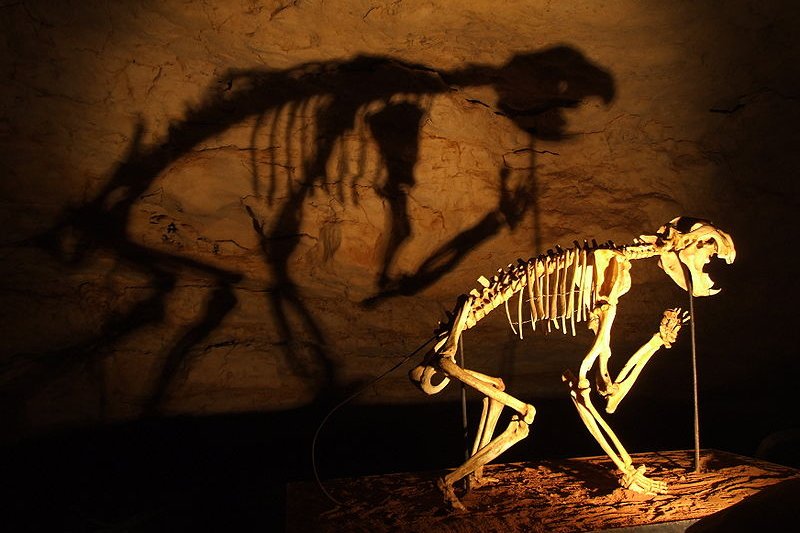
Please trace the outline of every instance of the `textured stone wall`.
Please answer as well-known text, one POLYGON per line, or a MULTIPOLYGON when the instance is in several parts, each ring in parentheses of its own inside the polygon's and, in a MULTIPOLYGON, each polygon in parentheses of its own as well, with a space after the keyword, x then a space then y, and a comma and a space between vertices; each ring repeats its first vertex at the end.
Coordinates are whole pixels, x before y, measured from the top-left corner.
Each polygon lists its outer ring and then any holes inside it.
MULTIPOLYGON (((790 2, 693 2, 285 1, 2 2, 4 83, 0 116, 2 251, 3 424, 17 434, 55 425, 126 419, 146 413, 196 414, 293 408, 371 379, 422 342, 476 278, 553 246, 584 238, 623 243, 681 214, 710 218, 733 235, 741 255, 733 267, 711 271, 724 293, 698 304, 698 339, 706 394, 721 404, 731 390, 746 392, 750 378, 767 387, 758 412, 783 400, 774 368, 797 369, 785 338, 797 295, 791 227, 798 198, 798 17, 790 2)), ((502 316, 492 317, 465 338, 469 365, 504 377, 514 392, 526 397, 561 395, 560 372, 577 365, 591 338, 584 331, 575 339, 513 339, 502 316)), ((623 300, 614 342, 619 360, 655 331, 662 308, 688 304, 685 296, 653 265, 635 265, 633 292, 623 300)), ((643 375, 643 390, 684 399, 689 392, 687 337, 643 375)), ((364 402, 425 401, 400 371, 366 393, 364 402)))

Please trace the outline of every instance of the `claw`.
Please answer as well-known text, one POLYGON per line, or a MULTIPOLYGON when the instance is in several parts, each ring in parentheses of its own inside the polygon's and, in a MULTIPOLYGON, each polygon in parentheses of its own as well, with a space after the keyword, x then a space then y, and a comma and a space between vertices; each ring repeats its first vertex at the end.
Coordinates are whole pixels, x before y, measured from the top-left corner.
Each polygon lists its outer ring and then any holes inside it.
POLYGON ((659 333, 663 341, 665 348, 670 348, 672 344, 676 341, 678 334, 683 323, 687 322, 690 318, 687 312, 683 311, 679 308, 673 308, 665 311, 662 318, 660 326, 659 333))
POLYGON ((455 494, 453 486, 448 486, 443 478, 439 478, 436 483, 438 488, 443 494, 446 503, 450 505, 453 509, 461 511, 466 511, 466 507, 463 505, 455 494))
POLYGON ((644 475, 647 468, 643 465, 635 469, 631 466, 629 471, 624 474, 620 480, 621 486, 627 489, 638 493, 651 495, 664 494, 669 491, 665 482, 653 480, 644 475))

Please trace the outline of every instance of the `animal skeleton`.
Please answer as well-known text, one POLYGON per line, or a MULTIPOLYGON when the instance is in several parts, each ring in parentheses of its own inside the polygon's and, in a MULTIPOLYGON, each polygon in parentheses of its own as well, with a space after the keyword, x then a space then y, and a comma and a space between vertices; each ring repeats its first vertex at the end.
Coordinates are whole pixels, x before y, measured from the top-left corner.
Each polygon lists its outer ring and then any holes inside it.
POLYGON ((582 421, 621 473, 620 485, 633 491, 650 494, 666 493, 666 483, 645 477, 645 466, 634 467, 631 458, 617 437, 592 404, 590 397, 591 387, 587 374, 597 361, 596 388, 606 400, 606 411, 612 414, 627 394, 652 355, 661 347, 670 348, 684 322, 689 320, 688 314, 677 308, 664 310, 659 329, 627 362, 614 381, 610 376, 607 365, 611 355, 610 334, 619 298, 631 288, 630 261, 659 257, 659 266, 681 287, 695 296, 708 296, 719 292, 703 269, 714 255, 731 263, 736 259, 732 238, 708 221, 679 216, 660 228, 655 235, 642 235, 629 245, 575 243, 575 248, 550 250, 545 254, 501 269, 491 281, 483 277, 477 279, 483 288, 461 296, 448 323, 440 325, 436 342, 423 361, 409 373, 412 382, 428 395, 439 393, 453 378, 485 394, 483 410, 471 456, 465 463, 437 481, 446 501, 455 508, 465 509, 454 492, 454 483, 467 476, 469 488, 494 481, 483 476, 483 466, 526 436, 535 417, 535 408, 507 393, 502 379, 482 374, 456 365, 455 356, 461 335, 502 304, 512 329, 523 339, 523 324, 558 329, 566 333, 568 326, 574 336, 576 322, 586 322, 595 335, 594 343, 582 362, 577 377, 567 370, 563 376, 582 421), (494 438, 495 425, 504 406, 517 411, 506 430, 494 438), (508 302, 516 307, 517 321, 515 328, 508 302), (437 373, 443 377, 437 384, 432 381, 437 373))

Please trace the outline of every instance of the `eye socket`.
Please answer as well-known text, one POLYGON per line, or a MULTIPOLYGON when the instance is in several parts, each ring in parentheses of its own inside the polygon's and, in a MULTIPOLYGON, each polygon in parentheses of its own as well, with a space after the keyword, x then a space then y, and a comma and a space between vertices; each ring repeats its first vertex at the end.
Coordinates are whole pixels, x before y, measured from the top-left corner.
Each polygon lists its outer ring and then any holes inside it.
POLYGON ((716 241, 712 238, 708 238, 710 239, 702 240, 698 240, 695 246, 699 249, 704 247, 705 246, 713 246, 716 251, 717 245, 716 241))

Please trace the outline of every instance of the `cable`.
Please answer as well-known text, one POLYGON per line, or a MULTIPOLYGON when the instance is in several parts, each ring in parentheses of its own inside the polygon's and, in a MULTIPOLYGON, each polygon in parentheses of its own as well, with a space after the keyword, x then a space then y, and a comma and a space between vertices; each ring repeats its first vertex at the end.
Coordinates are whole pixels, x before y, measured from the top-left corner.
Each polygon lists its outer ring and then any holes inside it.
POLYGON ((359 389, 343 400, 331 409, 322 420, 317 428, 312 441, 311 452, 312 467, 315 479, 317 484, 326 497, 339 507, 343 504, 335 499, 325 488, 319 476, 316 460, 316 445, 320 432, 327 421, 337 410, 357 397, 369 388, 403 365, 435 339, 439 335, 434 335, 392 367, 359 389))

